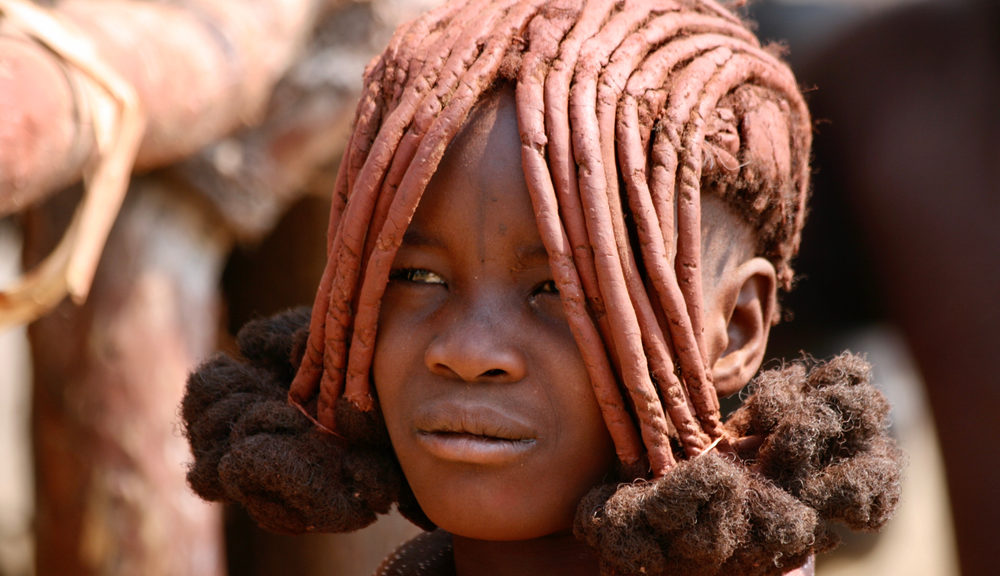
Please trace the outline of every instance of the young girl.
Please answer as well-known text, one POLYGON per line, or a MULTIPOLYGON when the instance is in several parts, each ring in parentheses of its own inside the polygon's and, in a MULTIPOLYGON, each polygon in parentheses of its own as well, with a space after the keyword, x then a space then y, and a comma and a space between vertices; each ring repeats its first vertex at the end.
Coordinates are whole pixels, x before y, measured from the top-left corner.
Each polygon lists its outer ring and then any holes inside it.
POLYGON ((710 1, 612 2, 473 1, 447 4, 399 30, 384 53, 369 68, 351 142, 339 174, 328 242, 328 262, 311 314, 299 311, 249 324, 239 335, 242 358, 216 357, 193 374, 182 410, 195 458, 188 480, 203 498, 241 502, 264 527, 289 532, 357 530, 396 504, 404 515, 431 532, 404 546, 379 569, 382 574, 778 574, 809 569, 811 555, 836 544, 827 523, 838 520, 865 530, 883 525, 898 499, 899 455, 886 433, 888 407, 869 383, 866 364, 849 354, 816 366, 798 364, 760 375, 746 405, 722 423, 717 396, 741 391, 761 366, 770 326, 778 317, 776 292, 790 286, 808 186, 810 119, 791 74, 726 9, 710 1))

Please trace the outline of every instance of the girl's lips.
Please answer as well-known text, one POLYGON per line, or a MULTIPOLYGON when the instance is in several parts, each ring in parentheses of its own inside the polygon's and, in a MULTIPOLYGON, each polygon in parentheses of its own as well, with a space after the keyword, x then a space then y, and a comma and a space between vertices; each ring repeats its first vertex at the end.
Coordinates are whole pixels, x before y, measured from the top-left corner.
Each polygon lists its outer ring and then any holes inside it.
POLYGON ((497 465, 512 462, 536 446, 535 438, 509 439, 467 433, 445 432, 431 432, 419 431, 417 435, 418 443, 434 456, 442 460, 454 462, 487 465, 497 465))
POLYGON ((519 457, 536 446, 537 432, 523 419, 512 416, 510 411, 487 405, 465 405, 450 402, 426 407, 416 418, 415 427, 417 441, 431 454, 443 460, 479 464, 501 464, 519 457))

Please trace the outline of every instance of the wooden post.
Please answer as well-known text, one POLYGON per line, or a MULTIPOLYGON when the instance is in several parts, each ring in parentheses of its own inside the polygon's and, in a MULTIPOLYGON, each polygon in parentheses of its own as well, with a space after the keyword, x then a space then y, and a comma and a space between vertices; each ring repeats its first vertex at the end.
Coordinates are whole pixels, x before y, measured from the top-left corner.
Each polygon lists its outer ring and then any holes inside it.
MULTIPOLYGON (((82 308, 65 303, 29 328, 34 369, 34 444, 37 495, 37 574, 66 576, 100 574, 216 576, 224 573, 219 510, 199 500, 187 487, 184 476, 190 459, 177 412, 188 370, 216 347, 217 283, 229 242, 223 227, 215 226, 192 198, 153 179, 135 180, 101 261, 90 298, 82 308)), ((62 232, 60 222, 72 211, 73 194, 63 194, 25 217, 25 254, 29 261, 45 253, 62 232)))

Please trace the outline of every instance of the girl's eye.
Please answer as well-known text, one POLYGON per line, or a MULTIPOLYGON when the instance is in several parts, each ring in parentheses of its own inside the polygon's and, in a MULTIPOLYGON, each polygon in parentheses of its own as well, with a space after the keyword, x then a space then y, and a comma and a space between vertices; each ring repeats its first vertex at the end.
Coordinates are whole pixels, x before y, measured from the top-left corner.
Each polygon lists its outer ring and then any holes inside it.
POLYGON ((429 270, 416 268, 405 268, 392 271, 390 278, 391 281, 402 281, 420 284, 428 284, 445 285, 445 282, 441 276, 429 270))
POLYGON ((558 295, 559 291, 554 281, 555 280, 548 280, 538 285, 534 290, 533 294, 549 294, 558 295))

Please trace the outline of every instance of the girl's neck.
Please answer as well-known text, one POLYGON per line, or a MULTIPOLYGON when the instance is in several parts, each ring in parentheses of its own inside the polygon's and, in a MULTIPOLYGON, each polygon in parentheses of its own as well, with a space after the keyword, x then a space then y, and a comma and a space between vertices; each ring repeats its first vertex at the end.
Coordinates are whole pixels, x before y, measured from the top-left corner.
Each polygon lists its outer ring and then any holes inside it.
POLYGON ((469 539, 452 535, 456 576, 511 576, 550 575, 599 576, 598 559, 587 546, 568 533, 562 533, 541 538, 521 541, 486 541, 469 539))

